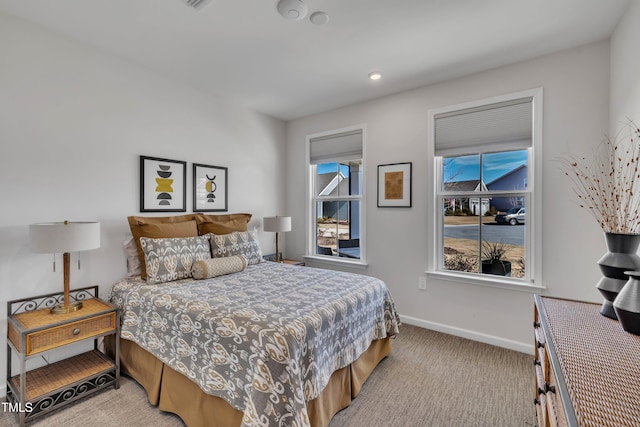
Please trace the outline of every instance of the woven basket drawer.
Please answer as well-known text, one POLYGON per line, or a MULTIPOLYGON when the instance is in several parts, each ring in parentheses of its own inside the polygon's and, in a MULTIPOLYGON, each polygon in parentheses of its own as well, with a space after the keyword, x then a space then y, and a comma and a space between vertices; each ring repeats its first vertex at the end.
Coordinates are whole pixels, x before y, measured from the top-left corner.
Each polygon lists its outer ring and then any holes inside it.
POLYGON ((116 312, 106 314, 40 331, 28 334, 26 337, 26 355, 28 356, 77 341, 112 331, 116 329, 116 312))

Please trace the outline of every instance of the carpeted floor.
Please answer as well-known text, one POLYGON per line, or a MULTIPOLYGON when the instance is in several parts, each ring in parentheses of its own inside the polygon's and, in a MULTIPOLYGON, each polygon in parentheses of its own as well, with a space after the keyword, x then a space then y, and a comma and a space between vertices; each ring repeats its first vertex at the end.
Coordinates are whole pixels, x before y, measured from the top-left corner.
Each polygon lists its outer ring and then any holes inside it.
POLYGON ((400 334, 393 344, 391 355, 381 362, 351 405, 333 418, 330 427, 352 426, 357 427, 399 426, 406 427, 516 427, 537 425, 533 402, 534 386, 533 356, 408 325, 402 325, 400 334))
MULTIPOLYGON (((401 333, 393 343, 392 354, 377 367, 358 396, 349 407, 337 414, 329 427, 449 427, 516 427, 537 425, 532 397, 534 385, 532 356, 408 325, 402 325, 401 333)), ((64 425, 70 427, 117 426, 183 426, 182 421, 176 416, 162 412, 148 404, 144 390, 133 380, 123 376, 119 390, 110 389, 56 411, 29 425, 39 427, 64 425)), ((14 427, 18 425, 15 414, 0 412, 0 426, 14 427)))

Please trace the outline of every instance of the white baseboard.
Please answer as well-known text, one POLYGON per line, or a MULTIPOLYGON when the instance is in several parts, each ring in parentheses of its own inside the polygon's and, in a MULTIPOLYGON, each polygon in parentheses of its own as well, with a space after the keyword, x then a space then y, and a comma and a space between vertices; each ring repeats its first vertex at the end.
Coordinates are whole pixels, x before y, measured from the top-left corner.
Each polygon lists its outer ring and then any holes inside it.
POLYGON ((534 355, 534 350, 533 343, 523 343, 473 331, 433 322, 420 319, 409 316, 400 315, 401 321, 407 324, 424 328, 464 338, 497 346, 524 353, 534 355))

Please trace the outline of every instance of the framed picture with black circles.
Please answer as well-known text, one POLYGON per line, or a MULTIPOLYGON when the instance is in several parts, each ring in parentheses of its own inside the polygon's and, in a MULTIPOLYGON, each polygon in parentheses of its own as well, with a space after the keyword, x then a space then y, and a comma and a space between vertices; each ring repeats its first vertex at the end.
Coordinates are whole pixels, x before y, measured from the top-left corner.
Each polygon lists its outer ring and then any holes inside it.
POLYGON ((186 162, 182 161, 145 156, 140 156, 140 212, 186 212, 186 162))
POLYGON ((228 209, 228 169, 224 167, 193 163, 193 212, 226 212, 228 209))

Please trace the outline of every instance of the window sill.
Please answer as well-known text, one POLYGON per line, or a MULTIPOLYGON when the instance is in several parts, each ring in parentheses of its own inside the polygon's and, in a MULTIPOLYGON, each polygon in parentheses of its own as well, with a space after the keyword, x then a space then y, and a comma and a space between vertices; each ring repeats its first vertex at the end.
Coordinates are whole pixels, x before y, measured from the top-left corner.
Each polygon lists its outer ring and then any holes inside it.
POLYGON ((336 257, 320 256, 308 255, 304 257, 306 262, 310 261, 313 263, 348 267, 362 269, 366 269, 369 264, 362 260, 351 260, 348 258, 336 257))
POLYGON ((427 271, 426 273, 427 277, 460 283, 483 286, 533 293, 539 293, 546 289, 546 287, 516 279, 511 279, 507 277, 502 278, 494 277, 485 277, 488 275, 456 273, 452 272, 432 271, 427 271))

